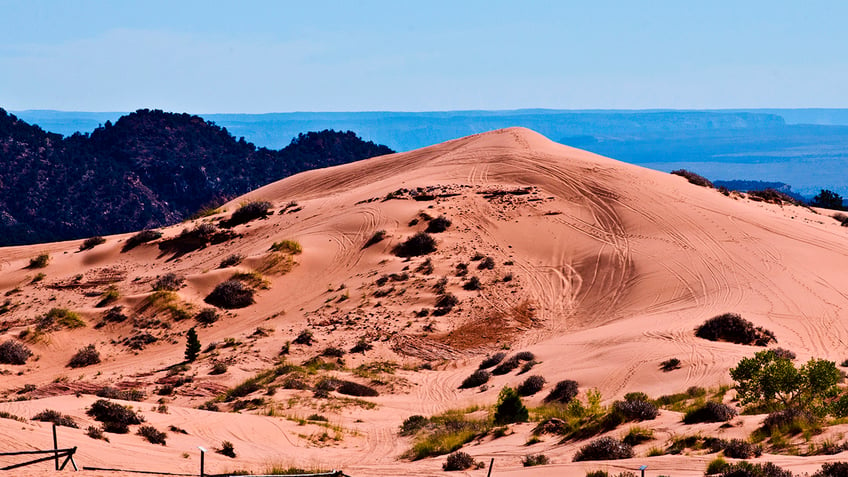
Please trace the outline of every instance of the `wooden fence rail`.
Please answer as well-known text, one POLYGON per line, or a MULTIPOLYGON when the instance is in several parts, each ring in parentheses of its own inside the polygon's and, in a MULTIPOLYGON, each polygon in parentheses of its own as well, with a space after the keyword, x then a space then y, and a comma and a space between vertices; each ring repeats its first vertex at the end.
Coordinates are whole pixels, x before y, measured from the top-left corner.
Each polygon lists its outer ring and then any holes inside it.
POLYGON ((0 452, 0 456, 34 455, 43 454, 50 454, 50 455, 19 463, 0 468, 0 471, 11 470, 21 467, 51 460, 55 460, 55 470, 63 470, 69 462, 73 465, 74 470, 78 470, 77 466, 73 458, 73 456, 77 449, 77 447, 61 449, 58 448, 58 444, 55 423, 52 427, 53 437, 53 449, 47 450, 28 450, 22 451, 0 452), (60 458, 66 458, 60 465, 60 458))

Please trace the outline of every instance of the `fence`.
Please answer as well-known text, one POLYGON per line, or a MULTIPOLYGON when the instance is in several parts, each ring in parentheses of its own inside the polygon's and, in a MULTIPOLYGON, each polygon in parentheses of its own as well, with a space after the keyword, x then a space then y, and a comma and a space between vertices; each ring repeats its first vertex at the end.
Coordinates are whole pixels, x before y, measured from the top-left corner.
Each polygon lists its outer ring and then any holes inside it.
POLYGON ((41 457, 0 468, 0 471, 6 470, 10 470, 34 464, 51 460, 55 460, 55 470, 63 470, 69 462, 73 465, 74 470, 78 470, 77 466, 73 458, 73 456, 78 447, 59 449, 58 445, 56 429, 55 423, 52 427, 53 437, 53 449, 47 450, 33 450, 5 452, 0 452, 0 456, 38 455, 49 454, 45 457, 41 457), (66 459, 60 464, 60 458, 66 459))

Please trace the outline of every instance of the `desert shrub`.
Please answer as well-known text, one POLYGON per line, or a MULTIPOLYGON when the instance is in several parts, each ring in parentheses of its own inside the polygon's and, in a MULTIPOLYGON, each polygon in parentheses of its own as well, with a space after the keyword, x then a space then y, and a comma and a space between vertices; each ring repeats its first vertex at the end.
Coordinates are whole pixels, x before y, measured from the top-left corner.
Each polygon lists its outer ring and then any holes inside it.
POLYGON ((739 439, 733 439, 724 444, 723 448, 723 452, 726 457, 742 459, 746 459, 754 457, 759 457, 762 453, 762 449, 758 446, 746 441, 739 439))
POLYGON ((108 438, 103 434, 103 429, 99 427, 93 426, 89 426, 86 430, 86 435, 94 439, 101 440, 105 440, 103 441, 109 442, 108 438))
POLYGON ((228 369, 228 367, 226 363, 219 361, 218 361, 214 363, 212 368, 209 373, 211 375, 217 375, 224 374, 228 369))
POLYGON ((463 289, 470 291, 479 290, 482 286, 482 285, 478 277, 473 276, 467 280, 463 285, 463 289))
POLYGON ((366 242, 362 248, 364 249, 376 244, 384 240, 387 236, 387 232, 384 230, 377 230, 366 242))
POLYGON ((520 396, 530 396, 540 392, 546 382, 545 377, 537 375, 527 377, 517 388, 517 391, 520 396))
POLYGON ((763 422, 762 429, 769 434, 776 432, 785 433, 797 433, 815 424, 817 420, 815 416, 809 412, 800 409, 796 407, 790 407, 785 409, 769 413, 763 422))
POLYGON ((425 232, 430 233, 440 233, 446 231, 448 227, 450 227, 452 223, 449 219, 443 216, 440 216, 433 219, 429 222, 425 232))
POLYGON ((465 470, 475 466, 475 461, 470 455, 464 452, 458 451, 449 455, 442 467, 444 471, 452 471, 465 470))
POLYGON ((759 464, 754 464, 744 461, 729 464, 725 462, 722 466, 716 458, 711 464, 713 469, 720 469, 715 475, 722 477, 793 477, 792 472, 781 468, 770 462, 759 464))
POLYGON ((139 427, 137 434, 145 438, 149 443, 157 444, 166 445, 166 433, 158 430, 152 426, 147 425, 139 427))
POLYGON ((503 375, 508 373, 520 366, 520 360, 515 356, 511 356, 511 357, 501 362, 498 366, 493 369, 492 374, 497 375, 503 375))
POLYGON ((519 422, 527 422, 529 414, 527 409, 522 402, 519 395, 516 390, 506 385, 500 392, 498 402, 495 409, 494 420, 495 425, 501 425, 519 422))
POLYGON ((133 335, 124 339, 123 342, 125 345, 131 349, 138 350, 144 349, 146 345, 154 343, 159 340, 154 336, 147 332, 141 332, 133 335))
POLYGON ((59 426, 74 428, 78 428, 77 424, 71 416, 63 415, 59 412, 54 410, 45 410, 32 417, 32 420, 46 422, 50 422, 59 426))
POLYGON ((27 268, 34 269, 44 268, 48 265, 50 258, 50 254, 44 253, 30 259, 29 264, 27 268))
POLYGON ((84 367, 100 363, 101 361, 100 354, 96 349, 94 344, 89 344, 89 345, 77 351, 70 360, 67 366, 74 368, 84 367))
POLYGON ((145 395, 143 391, 136 389, 119 390, 117 387, 106 386, 94 392, 96 396, 109 399, 118 399, 132 401, 144 401, 145 395))
POLYGON ((471 388, 479 386, 488 382, 492 374, 485 370, 479 369, 474 372, 463 380, 459 387, 460 389, 464 389, 471 388))
POLYGON ((668 372, 678 369, 680 369, 680 360, 677 358, 671 358, 660 363, 660 367, 663 371, 668 372))
POLYGON ((739 344, 762 346, 767 346, 769 342, 776 341, 774 333, 761 327, 756 327, 749 321, 734 313, 726 313, 714 317, 707 320, 696 329, 696 336, 705 339, 713 341, 726 341, 739 344))
POLYGON ((749 190, 748 193, 749 197, 754 198, 758 198, 766 202, 777 204, 781 204, 786 203, 796 205, 802 205, 799 201, 784 193, 771 188, 767 188, 762 190, 749 190))
POLYGON ((626 421, 639 421, 655 419, 658 415, 658 409, 653 403, 640 399, 636 400, 615 401, 613 404, 613 412, 619 415, 626 421))
POLYGON ((425 275, 429 275, 433 273, 434 269, 432 259, 428 258, 418 266, 415 271, 421 273, 425 275))
POLYGON ((125 252, 130 250, 141 244, 150 242, 161 238, 163 234, 159 231, 153 230, 142 230, 131 237, 127 239, 127 241, 121 251, 125 252))
POLYGON ((558 402, 566 404, 572 401, 578 395, 578 382, 571 380, 564 380, 557 383, 554 388, 544 399, 545 402, 558 402))
POLYGON ((235 211, 233 213, 225 225, 229 227, 232 227, 252 221, 256 219, 267 217, 272 204, 267 201, 252 201, 243 204, 235 211))
POLYGON ((228 280, 217 285, 213 291, 205 298, 205 302, 217 307, 227 309, 234 309, 246 307, 254 303, 254 290, 238 280, 228 280))
POLYGON ((716 457, 716 458, 709 462, 705 472, 705 475, 719 474, 727 468, 728 464, 726 460, 721 456, 716 457))
POLYGON ((232 267, 238 265, 243 261, 245 257, 240 254, 231 254, 223 259, 220 263, 218 268, 225 268, 232 267))
POLYGON ((459 302, 458 298, 454 295, 448 292, 438 295, 435 305, 434 315, 439 316, 445 315, 453 309, 459 302))
POLYGON ((531 352, 527 351, 521 351, 517 353, 516 353, 514 357, 519 360, 522 361, 531 361, 535 359, 535 355, 531 352))
POLYGON ((840 461, 836 461, 838 462, 824 463, 820 469, 813 474, 813 477, 848 477, 848 462, 840 461))
POLYGON ((119 433, 127 433, 129 425, 139 424, 144 420, 131 409, 125 406, 105 400, 101 399, 94 402, 86 413, 97 421, 102 422, 106 432, 119 433))
POLYGON ((236 454, 234 449, 234 445, 229 441, 223 441, 220 447, 214 450, 218 453, 226 456, 231 458, 235 458, 236 454))
POLYGON ((683 422, 687 424, 714 422, 723 422, 728 421, 737 415, 737 410, 734 408, 719 402, 709 401, 703 405, 691 410, 687 411, 684 417, 683 422))
POLYGON ((426 417, 419 415, 414 415, 405 419, 400 427, 399 435, 404 436, 409 436, 414 434, 431 422, 426 417))
POLYGON ((403 257, 408 257, 426 255, 436 251, 436 241, 430 234, 423 232, 419 232, 394 248, 393 253, 398 256, 403 257))
POLYGON ((585 445, 575 454, 573 461, 604 460, 614 460, 632 458, 634 454, 632 446, 612 437, 606 436, 594 440, 585 445))
POLYGON ((80 245, 79 250, 83 251, 91 249, 98 245, 100 245, 106 242, 106 239, 101 236, 97 236, 88 238, 80 245))
POLYGON ((155 291, 177 291, 183 284, 185 280, 184 278, 179 276, 174 273, 168 273, 161 276, 153 283, 152 288, 155 291))
POLYGON ((371 387, 350 381, 342 381, 336 389, 338 393, 351 396, 372 397, 379 396, 379 392, 372 388, 371 387))
POLYGON ((346 354, 344 350, 336 347, 331 346, 326 348, 321 352, 321 356, 328 357, 342 358, 346 354))
POLYGON ((114 285, 110 285, 100 296, 101 300, 94 306, 99 307, 103 307, 115 301, 120 297, 120 293, 118 289, 114 285))
POLYGON ((25 364, 28 359, 32 354, 29 348, 21 342, 10 339, 0 344, 0 364, 21 365, 25 364))
POLYGON ((120 323, 126 321, 129 317, 123 313, 123 306, 118 305, 113 307, 106 311, 103 315, 103 322, 97 326, 101 326, 107 323, 120 323))
POLYGON ((279 242, 274 242, 270 248, 271 251, 277 252, 281 252, 290 254, 294 255, 302 253, 302 247, 300 243, 296 241, 292 240, 283 240, 279 242))
POLYGON ((311 346, 313 341, 313 333, 308 329, 303 329, 293 341, 294 343, 304 345, 311 346))
POLYGON ((492 367, 500 363, 506 356, 506 352, 497 352, 497 353, 485 357, 483 361, 479 364, 479 369, 484 369, 492 367))
POLYGON ((700 186, 704 187, 713 188, 714 187, 711 181, 702 176, 690 171, 683 169, 678 169, 670 172, 670 174, 681 176, 685 178, 691 183, 700 186))
POLYGON ((785 359, 792 360, 796 359, 796 354, 790 350, 779 347, 773 348, 771 350, 777 358, 781 358, 785 359))
POLYGON ((373 345, 363 338, 360 338, 354 346, 350 350, 351 353, 363 353, 372 349, 373 349, 373 345))
POLYGON ((219 315, 216 309, 212 308, 205 308, 198 313, 195 317, 196 321, 202 324, 207 325, 211 324, 215 322, 219 319, 219 315))
POLYGON ((534 455, 527 455, 522 458, 522 463, 524 467, 528 467, 542 465, 546 465, 550 463, 550 459, 546 455, 542 454, 538 454, 534 455))
POLYGON ((495 264, 494 259, 488 256, 483 259, 479 263, 477 268, 481 270, 485 269, 489 269, 490 270, 494 268, 495 264))

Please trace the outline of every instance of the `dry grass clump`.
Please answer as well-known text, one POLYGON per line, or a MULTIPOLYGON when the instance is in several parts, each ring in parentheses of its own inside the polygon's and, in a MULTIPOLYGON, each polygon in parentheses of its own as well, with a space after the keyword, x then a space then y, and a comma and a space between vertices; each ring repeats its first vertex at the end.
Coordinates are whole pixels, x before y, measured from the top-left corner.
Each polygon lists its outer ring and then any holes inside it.
POLYGON ((185 281, 184 277, 179 276, 174 273, 168 273, 161 276, 153 283, 152 288, 155 291, 178 291, 185 281))
POLYGON ((573 459, 575 462, 580 461, 609 460, 628 459, 634 456, 633 448, 622 441, 609 436, 605 436, 594 440, 583 446, 575 455, 573 459))
POLYGON ((713 341, 726 341, 739 344, 762 346, 767 346, 771 341, 777 342, 774 333, 761 327, 755 327, 754 324, 735 313, 726 313, 711 318, 706 321, 696 329, 696 336, 705 339, 713 341))
POLYGON ((101 361, 100 354, 96 349, 94 344, 89 344, 89 345, 78 350, 70 360, 67 366, 73 368, 84 367, 100 363, 101 361))
POLYGON ((234 309, 243 308, 255 303, 254 298, 254 290, 238 280, 228 280, 219 284, 204 300, 207 303, 220 308, 229 309, 234 309))
POLYGON ((542 454, 537 454, 533 455, 527 455, 522 458, 522 463, 524 467, 528 467, 542 465, 547 465, 550 463, 550 459, 546 455, 542 454))
POLYGON ((117 399, 131 401, 143 401, 145 397, 144 392, 138 389, 129 389, 123 390, 110 386, 106 386, 96 391, 95 395, 99 397, 110 399, 117 399))
POLYGON ((403 257, 409 257, 425 255, 432 253, 436 251, 436 241, 430 234, 423 232, 419 232, 394 248, 393 253, 398 256, 403 257))
POLYGON ((157 240, 163 236, 162 232, 155 230, 143 230, 128 238, 122 249, 122 252, 126 252, 142 244, 157 240))
POLYGON ((691 183, 698 186, 712 188, 714 187, 713 183, 704 177, 693 172, 683 169, 678 169, 670 172, 670 174, 681 176, 685 178, 691 183))
POLYGON ((28 347, 21 342, 10 339, 0 344, 0 364, 20 365, 24 365, 32 353, 28 347))
POLYGON ((215 308, 204 308, 195 316, 195 320, 200 323, 206 325, 210 325, 215 322, 219 319, 219 314, 215 308))
POLYGON ((32 420, 44 422, 50 422, 59 426, 74 428, 78 428, 77 424, 71 416, 63 415, 59 412, 54 410, 45 410, 33 416, 32 420))
POLYGON ((53 308, 42 316, 36 326, 37 330, 42 331, 47 331, 62 328, 74 329, 87 326, 77 313, 64 308, 53 308))
POLYGON ((475 407, 464 410, 450 410, 422 421, 417 417, 415 424, 409 423, 409 435, 415 435, 412 448, 404 455, 414 460, 446 454, 457 451, 465 444, 480 436, 484 435, 491 431, 493 424, 489 418, 480 419, 471 417, 468 415, 478 409, 475 407))
POLYGON ((792 197, 784 193, 771 188, 768 188, 763 190, 754 190, 748 191, 749 197, 753 199, 755 198, 766 202, 780 205, 786 203, 794 205, 804 205, 792 197))
POLYGON ((252 201, 243 204, 231 215, 230 219, 221 224, 227 227, 232 227, 246 223, 258 219, 267 217, 269 214, 269 210, 273 205, 267 201, 252 201))
POLYGON ((221 446, 215 449, 215 452, 231 458, 235 458, 236 454, 234 449, 234 445, 229 441, 222 441, 221 446))
POLYGON ((279 242, 274 242, 270 248, 271 251, 280 252, 296 255, 302 253, 302 247, 300 243, 296 241, 292 240, 283 240, 279 242))
POLYGON ((244 260, 244 256, 240 254, 231 254, 225 258, 221 261, 218 268, 226 268, 235 266, 240 264, 244 260))

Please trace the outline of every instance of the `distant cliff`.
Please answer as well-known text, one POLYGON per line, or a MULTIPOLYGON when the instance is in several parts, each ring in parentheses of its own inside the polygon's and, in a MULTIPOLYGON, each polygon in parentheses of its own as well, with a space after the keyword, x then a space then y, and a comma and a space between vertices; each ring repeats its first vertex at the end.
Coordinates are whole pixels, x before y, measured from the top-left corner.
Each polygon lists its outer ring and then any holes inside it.
POLYGON ((0 246, 70 239, 130 231, 178 222, 205 206, 239 195, 266 184, 305 170, 341 164, 394 152, 387 147, 364 141, 351 132, 322 131, 300 134, 281 150, 259 148, 241 138, 237 140, 227 130, 197 116, 143 109, 122 117, 113 124, 109 121, 89 134, 77 134, 67 137, 47 132, 0 109, 0 246))

